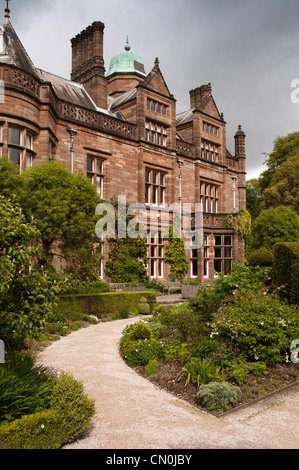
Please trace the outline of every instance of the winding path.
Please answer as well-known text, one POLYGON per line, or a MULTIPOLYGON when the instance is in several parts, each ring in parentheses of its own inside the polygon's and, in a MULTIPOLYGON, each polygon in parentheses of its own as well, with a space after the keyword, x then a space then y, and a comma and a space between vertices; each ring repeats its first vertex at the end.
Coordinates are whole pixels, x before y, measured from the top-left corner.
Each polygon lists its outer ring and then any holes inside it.
POLYGON ((279 402, 260 403, 237 413, 229 414, 220 418, 215 417, 194 407, 166 392, 140 376, 127 366, 119 355, 118 346, 123 328, 136 319, 128 319, 102 323, 74 332, 58 341, 53 343, 39 354, 38 360, 45 365, 65 370, 84 383, 86 393, 96 401, 96 412, 89 435, 83 439, 65 447, 71 449, 299 449, 299 390, 281 398, 279 402))

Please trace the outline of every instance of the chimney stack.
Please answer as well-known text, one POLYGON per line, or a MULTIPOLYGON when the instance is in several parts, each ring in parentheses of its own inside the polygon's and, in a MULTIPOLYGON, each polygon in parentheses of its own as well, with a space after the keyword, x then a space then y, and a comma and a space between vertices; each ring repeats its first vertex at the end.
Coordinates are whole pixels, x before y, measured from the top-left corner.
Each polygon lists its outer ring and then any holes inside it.
POLYGON ((190 108, 192 109, 200 106, 202 102, 206 96, 211 96, 212 90, 211 83, 206 84, 208 85, 203 85, 194 89, 195 90, 190 90, 189 95, 190 93, 190 108))
POLYGON ((104 24, 99 21, 93 23, 71 40, 72 48, 72 66, 71 79, 76 82, 83 84, 85 88, 97 106, 104 109, 107 109, 107 84, 105 76, 105 72, 103 54, 103 46, 104 24))

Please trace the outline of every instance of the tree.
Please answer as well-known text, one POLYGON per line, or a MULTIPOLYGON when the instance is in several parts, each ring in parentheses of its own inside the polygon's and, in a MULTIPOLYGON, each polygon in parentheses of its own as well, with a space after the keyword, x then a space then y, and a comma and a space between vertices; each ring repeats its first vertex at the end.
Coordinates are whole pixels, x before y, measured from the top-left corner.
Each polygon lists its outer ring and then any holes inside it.
POLYGON ((31 223, 27 223, 21 209, 18 205, 7 200, 4 196, 0 196, 0 337, 4 342, 6 347, 15 349, 24 347, 26 337, 33 337, 39 333, 44 324, 47 314, 51 312, 53 302, 59 287, 55 281, 49 282, 47 274, 40 270, 31 269, 31 262, 38 254, 38 242, 40 234, 35 226, 31 223))
POLYGON ((299 132, 293 132, 284 137, 280 136, 275 139, 274 144, 273 151, 269 154, 267 156, 265 163, 268 168, 261 174, 260 179, 260 184, 262 192, 270 185, 273 176, 275 172, 285 161, 294 156, 299 152, 299 132))
POLYGON ((274 207, 281 205, 288 206, 298 213, 299 213, 299 151, 298 153, 281 164, 281 166, 277 169, 273 175, 269 186, 264 190, 264 200, 263 205, 265 208, 274 207))
POLYGON ((60 163, 52 161, 31 168, 21 175, 23 184, 22 193, 22 205, 28 220, 32 217, 40 232, 42 248, 41 264, 51 263, 52 250, 54 246, 59 246, 70 261, 73 254, 85 247, 85 253, 92 255, 92 244, 95 239, 94 231, 96 222, 95 209, 99 201, 99 197, 94 186, 84 174, 74 175, 60 163))
POLYGON ((252 227, 251 242, 250 240, 251 249, 254 250, 263 247, 273 252, 274 244, 280 242, 295 242, 299 241, 299 215, 288 207, 282 206, 277 207, 272 207, 262 211, 253 223, 252 227))
POLYGON ((0 194, 8 198, 13 199, 19 199, 18 195, 19 196, 21 184, 21 180, 20 176, 19 169, 13 162, 3 155, 0 159, 0 194))
POLYGON ((257 179, 252 179, 247 181, 246 184, 246 208, 250 213, 252 218, 256 218, 260 211, 260 205, 263 199, 263 195, 261 191, 260 185, 259 178, 255 178, 257 179))

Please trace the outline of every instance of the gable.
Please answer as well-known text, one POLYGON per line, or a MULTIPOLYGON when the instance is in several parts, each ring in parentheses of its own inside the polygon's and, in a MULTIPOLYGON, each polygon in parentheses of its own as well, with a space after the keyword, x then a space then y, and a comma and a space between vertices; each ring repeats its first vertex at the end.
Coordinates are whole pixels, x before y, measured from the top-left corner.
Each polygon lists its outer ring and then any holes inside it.
POLYGON ((208 115, 217 119, 221 119, 221 116, 215 102, 213 97, 211 96, 213 95, 209 95, 205 97, 199 107, 200 111, 201 111, 208 115))
POLYGON ((162 94, 168 96, 166 97, 171 97, 171 95, 165 81, 160 69, 158 63, 157 63, 147 77, 142 83, 142 85, 154 91, 162 94))

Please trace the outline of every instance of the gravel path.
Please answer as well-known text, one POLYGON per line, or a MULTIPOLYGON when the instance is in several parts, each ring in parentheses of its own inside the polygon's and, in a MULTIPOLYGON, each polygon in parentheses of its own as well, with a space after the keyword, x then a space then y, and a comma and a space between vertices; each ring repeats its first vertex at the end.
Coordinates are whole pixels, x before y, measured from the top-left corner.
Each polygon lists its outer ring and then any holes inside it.
POLYGON ((86 393, 96 401, 96 412, 89 435, 83 439, 65 447, 69 449, 299 449, 299 391, 289 394, 278 401, 257 404, 238 413, 229 414, 220 418, 211 415, 194 407, 164 391, 140 376, 127 366, 119 355, 118 346, 123 328, 136 319, 130 318, 91 326, 73 333, 52 344, 39 354, 39 362, 71 373, 74 377, 83 381, 86 393))

